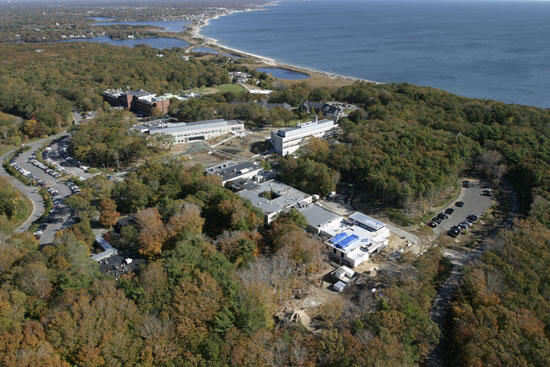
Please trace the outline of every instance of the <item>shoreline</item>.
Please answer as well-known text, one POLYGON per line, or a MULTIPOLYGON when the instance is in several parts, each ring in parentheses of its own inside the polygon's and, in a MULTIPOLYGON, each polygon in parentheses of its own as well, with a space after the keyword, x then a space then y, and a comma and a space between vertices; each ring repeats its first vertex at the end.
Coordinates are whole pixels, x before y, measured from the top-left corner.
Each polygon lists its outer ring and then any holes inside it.
POLYGON ((235 48, 227 46, 219 42, 219 40, 206 36, 202 34, 202 28, 209 25, 211 21, 222 17, 240 13, 256 11, 264 11, 267 7, 280 5, 278 0, 267 4, 262 5, 257 8, 230 11, 225 14, 219 15, 206 19, 195 24, 191 24, 188 28, 189 33, 192 38, 200 39, 203 43, 196 46, 213 46, 237 55, 242 55, 257 59, 268 67, 285 69, 291 71, 295 71, 302 72, 308 75, 317 74, 334 79, 341 79, 349 81, 356 81, 377 84, 383 84, 383 83, 361 78, 328 72, 308 67, 284 63, 272 58, 245 51, 235 48))

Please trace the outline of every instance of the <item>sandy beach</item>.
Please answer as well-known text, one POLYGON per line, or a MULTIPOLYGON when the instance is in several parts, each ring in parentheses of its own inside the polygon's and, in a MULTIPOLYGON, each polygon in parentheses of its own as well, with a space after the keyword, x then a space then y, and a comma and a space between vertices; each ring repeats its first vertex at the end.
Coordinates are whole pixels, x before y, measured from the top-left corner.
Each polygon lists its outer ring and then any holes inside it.
POLYGON ((211 21, 221 17, 239 13, 257 11, 264 11, 267 7, 276 6, 280 3, 278 1, 263 5, 257 8, 253 8, 242 10, 229 11, 225 14, 215 16, 189 26, 188 31, 193 38, 200 39, 202 43, 197 46, 212 46, 227 52, 256 59, 267 67, 275 67, 304 73, 309 75, 318 74, 333 79, 341 79, 351 81, 361 81, 370 83, 381 84, 381 83, 375 81, 337 74, 309 68, 280 62, 275 59, 256 54, 227 46, 222 44, 216 39, 206 36, 201 33, 203 27, 208 26, 211 21))

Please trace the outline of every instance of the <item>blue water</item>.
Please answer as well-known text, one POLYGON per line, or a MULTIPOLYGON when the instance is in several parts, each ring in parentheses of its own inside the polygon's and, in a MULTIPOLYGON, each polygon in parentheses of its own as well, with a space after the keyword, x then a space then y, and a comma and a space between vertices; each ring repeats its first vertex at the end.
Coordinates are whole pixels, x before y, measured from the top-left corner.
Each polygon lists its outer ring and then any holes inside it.
POLYGON ((293 80, 306 79, 310 77, 309 75, 302 73, 282 68, 257 68, 258 71, 267 73, 277 78, 282 79, 293 80))
POLYGON ((94 20, 100 20, 92 25, 101 26, 126 25, 135 26, 153 26, 157 27, 162 28, 161 31, 172 32, 182 32, 187 26, 191 22, 187 21, 125 21, 121 22, 111 21, 107 18, 103 18, 95 17, 94 20), (103 20, 109 20, 107 21, 101 21, 103 20))
POLYGON ((84 39, 70 39, 59 41, 62 42, 96 42, 105 43, 118 46, 124 46, 133 47, 140 44, 145 44, 150 46, 154 48, 161 49, 177 47, 187 47, 189 43, 180 39, 172 38, 155 37, 151 38, 143 38, 127 39, 115 40, 105 36, 101 36, 99 37, 90 38, 84 39))
POLYGON ((239 56, 228 54, 230 53, 223 53, 216 50, 212 48, 203 46, 199 46, 192 49, 192 52, 202 53, 206 53, 218 55, 222 55, 230 57, 237 57, 239 56))
POLYGON ((406 82, 444 89, 464 96, 495 99, 507 102, 550 107, 550 2, 480 1, 459 2, 455 0, 432 1, 412 0, 311 0, 283 2, 264 11, 239 13, 213 20, 203 31, 205 35, 215 38, 227 46, 273 58, 285 63, 382 82, 406 82))

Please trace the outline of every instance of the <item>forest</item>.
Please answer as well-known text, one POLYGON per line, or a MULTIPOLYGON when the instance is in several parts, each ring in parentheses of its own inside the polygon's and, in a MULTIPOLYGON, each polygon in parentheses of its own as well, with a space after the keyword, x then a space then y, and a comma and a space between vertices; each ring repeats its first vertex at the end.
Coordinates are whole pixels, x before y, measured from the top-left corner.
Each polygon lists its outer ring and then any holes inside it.
MULTIPOLYGON (((158 94, 169 92, 176 93, 196 87, 218 85, 229 82, 229 77, 226 70, 214 62, 206 64, 196 61, 186 61, 181 58, 182 53, 176 49, 164 52, 164 58, 157 57, 158 51, 146 46, 130 48, 88 43, 62 43, 34 45, 30 44, 0 44, 0 50, 5 57, 0 73, 0 111, 17 116, 24 119, 18 134, 9 136, 8 143, 26 136, 30 138, 50 135, 68 126, 72 121, 71 110, 88 111, 103 107, 101 93, 107 88, 120 88, 145 89, 158 94)), ((0 127, 5 124, 0 119, 0 127)))
POLYGON ((0 232, 9 233, 24 221, 32 212, 32 204, 21 192, 10 184, 8 179, 0 176, 0 232))
MULTIPOLYGON (((500 366, 538 366, 547 365, 550 360, 550 341, 548 337, 548 331, 550 327, 550 280, 547 270, 550 265, 550 227, 532 218, 516 222, 513 229, 501 231, 491 243, 480 264, 472 266, 465 275, 464 283, 453 308, 452 341, 460 366, 479 366, 483 365, 500 366)), ((544 210, 550 214, 550 206, 546 205, 544 210)))
POLYGON ((79 125, 71 129, 72 139, 71 137, 70 151, 76 159, 96 167, 121 169, 137 162, 141 159, 166 152, 170 148, 171 140, 163 136, 146 136, 131 128, 136 122, 135 115, 127 111, 100 112, 98 116, 88 123, 79 125))

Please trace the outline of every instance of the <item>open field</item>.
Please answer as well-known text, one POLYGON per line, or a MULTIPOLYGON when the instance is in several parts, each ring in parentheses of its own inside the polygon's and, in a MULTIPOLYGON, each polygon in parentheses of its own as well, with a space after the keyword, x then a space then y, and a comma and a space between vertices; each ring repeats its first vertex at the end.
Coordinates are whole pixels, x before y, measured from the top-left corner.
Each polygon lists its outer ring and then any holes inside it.
POLYGON ((189 164, 201 164, 206 167, 212 166, 229 160, 238 161, 248 160, 262 152, 261 148, 266 138, 270 135, 271 128, 257 129, 259 130, 247 131, 246 136, 237 136, 228 134, 206 141, 195 142, 188 144, 179 144, 172 147, 171 153, 187 160, 189 164))
POLYGON ((245 88, 240 85, 236 84, 225 84, 215 87, 203 87, 194 89, 193 92, 196 92, 202 94, 209 94, 222 93, 231 92, 235 93, 244 92, 245 88))

